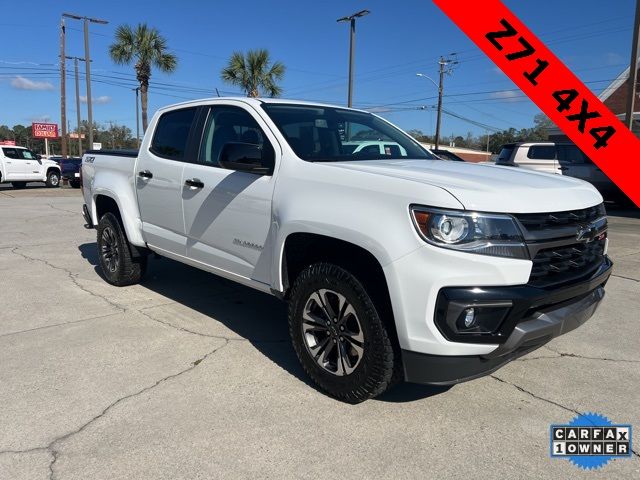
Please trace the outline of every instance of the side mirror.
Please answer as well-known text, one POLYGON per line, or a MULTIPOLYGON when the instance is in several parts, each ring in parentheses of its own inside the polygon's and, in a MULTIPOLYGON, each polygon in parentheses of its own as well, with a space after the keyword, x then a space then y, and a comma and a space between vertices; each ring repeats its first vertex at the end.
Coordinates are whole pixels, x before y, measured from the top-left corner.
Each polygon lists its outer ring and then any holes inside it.
POLYGON ((36 160, 41 160, 42 158, 43 157, 39 154, 36 154, 35 157, 36 160))
POLYGON ((258 174, 262 175, 271 173, 270 168, 263 166, 263 150, 259 145, 247 143, 226 143, 222 149, 219 162, 224 168, 258 174))

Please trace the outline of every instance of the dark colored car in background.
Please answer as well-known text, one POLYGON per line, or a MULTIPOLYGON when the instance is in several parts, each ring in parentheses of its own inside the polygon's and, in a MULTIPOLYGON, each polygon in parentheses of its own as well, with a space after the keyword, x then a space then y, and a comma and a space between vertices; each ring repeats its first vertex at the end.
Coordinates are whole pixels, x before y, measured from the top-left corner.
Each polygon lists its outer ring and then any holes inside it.
POLYGON ((81 184, 80 175, 80 170, 82 162, 82 158, 76 157, 70 157, 66 158, 58 157, 51 157, 51 160, 55 161, 59 164, 61 171, 61 179, 68 181, 70 186, 74 188, 79 188, 81 184))

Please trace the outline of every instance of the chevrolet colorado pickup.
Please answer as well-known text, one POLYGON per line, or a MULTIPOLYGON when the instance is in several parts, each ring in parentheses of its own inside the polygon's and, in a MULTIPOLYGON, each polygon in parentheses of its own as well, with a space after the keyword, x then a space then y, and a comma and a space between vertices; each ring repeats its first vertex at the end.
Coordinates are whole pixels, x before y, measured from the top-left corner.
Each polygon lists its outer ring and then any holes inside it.
POLYGON ((485 375, 586 322, 599 306, 613 265, 607 255, 607 220, 601 195, 588 183, 572 178, 501 166, 444 161, 434 157, 409 136, 376 115, 352 109, 276 99, 224 98, 188 102, 161 109, 154 116, 138 152, 90 151, 83 156, 82 173, 85 226, 97 229, 99 262, 106 281, 119 287, 141 281, 151 251, 289 301, 288 317, 291 340, 302 367, 322 390, 344 401, 356 403, 380 394, 399 380, 445 386, 485 375), (353 142, 375 139, 401 147, 392 149, 353 149, 353 142))

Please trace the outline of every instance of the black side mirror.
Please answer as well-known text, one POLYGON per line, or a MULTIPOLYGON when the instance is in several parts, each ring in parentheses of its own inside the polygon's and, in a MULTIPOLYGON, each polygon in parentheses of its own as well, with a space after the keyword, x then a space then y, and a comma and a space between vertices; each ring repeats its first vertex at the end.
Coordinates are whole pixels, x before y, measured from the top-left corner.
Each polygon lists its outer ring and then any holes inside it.
POLYGON ((234 143, 225 143, 221 152, 219 162, 224 168, 258 174, 262 175, 271 173, 271 169, 263 165, 263 150, 259 145, 248 143, 234 143))
POLYGON ((42 158, 43 157, 39 154, 36 154, 35 156, 36 160, 41 160, 42 158))

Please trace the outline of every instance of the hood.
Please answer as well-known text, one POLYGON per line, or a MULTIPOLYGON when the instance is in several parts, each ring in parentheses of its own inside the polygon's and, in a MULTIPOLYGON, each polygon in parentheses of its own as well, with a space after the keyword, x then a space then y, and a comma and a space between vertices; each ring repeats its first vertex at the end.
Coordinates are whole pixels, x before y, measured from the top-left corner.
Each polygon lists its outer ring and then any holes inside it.
MULTIPOLYGON (((543 173, 516 167, 497 166, 492 164, 479 164, 438 160, 377 160, 372 161, 334 162, 321 164, 333 168, 355 170, 377 175, 400 178, 415 182, 436 186, 446 190, 459 200, 466 209, 490 212, 515 213, 527 213, 561 211, 585 208, 601 203, 603 199, 597 190, 590 184, 584 181, 560 175, 543 173)), ((416 203, 429 203, 429 199, 415 199, 416 203)))

